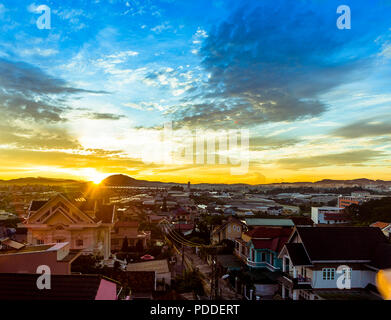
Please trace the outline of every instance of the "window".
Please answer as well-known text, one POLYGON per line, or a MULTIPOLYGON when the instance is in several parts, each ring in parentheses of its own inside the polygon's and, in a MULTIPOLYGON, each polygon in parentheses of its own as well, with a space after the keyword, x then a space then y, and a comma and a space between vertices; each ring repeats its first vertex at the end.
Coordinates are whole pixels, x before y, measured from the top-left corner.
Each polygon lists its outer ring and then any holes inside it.
POLYGON ((77 239, 76 242, 76 246, 80 246, 78 247, 83 246, 83 240, 81 239, 77 239))
POLYGON ((352 274, 352 269, 350 268, 343 268, 342 271, 342 273, 346 280, 351 280, 352 274))
POLYGON ((347 275, 347 279, 350 280, 351 280, 352 276, 352 270, 350 267, 347 271, 346 269, 347 275))
POLYGON ((335 268, 323 268, 322 270, 323 276, 323 280, 334 280, 335 276, 335 268))
POLYGON ((266 254, 267 253, 263 252, 261 254, 261 261, 263 261, 261 262, 266 261, 266 254))
POLYGON ((38 239, 37 240, 37 244, 39 245, 43 245, 44 244, 44 240, 38 239))

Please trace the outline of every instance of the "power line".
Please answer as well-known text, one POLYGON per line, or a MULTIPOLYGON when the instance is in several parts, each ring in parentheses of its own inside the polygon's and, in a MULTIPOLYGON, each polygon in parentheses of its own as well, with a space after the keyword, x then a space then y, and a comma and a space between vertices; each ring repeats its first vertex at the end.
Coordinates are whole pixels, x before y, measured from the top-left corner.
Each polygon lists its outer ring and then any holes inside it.
POLYGON ((188 246, 197 247, 211 247, 208 245, 206 245, 198 243, 193 242, 188 240, 184 238, 176 232, 168 222, 166 222, 165 226, 170 230, 169 234, 170 233, 174 235, 176 238, 178 242, 179 240, 182 244, 183 243, 188 246))

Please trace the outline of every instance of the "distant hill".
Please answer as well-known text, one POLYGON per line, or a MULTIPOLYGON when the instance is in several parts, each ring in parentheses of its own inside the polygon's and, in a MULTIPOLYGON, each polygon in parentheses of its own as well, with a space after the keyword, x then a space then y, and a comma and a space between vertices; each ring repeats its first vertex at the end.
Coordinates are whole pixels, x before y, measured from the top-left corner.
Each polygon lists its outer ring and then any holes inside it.
POLYGON ((25 185, 50 185, 65 184, 84 183, 84 181, 80 181, 69 179, 58 179, 54 178, 36 177, 28 177, 26 178, 21 178, 6 180, 0 180, 0 184, 25 185))
MULTIPOLYGON (((193 186, 208 187, 255 187, 265 185, 292 187, 315 187, 323 185, 330 185, 331 188, 334 185, 357 185, 361 186, 374 184, 391 185, 391 181, 376 180, 372 180, 364 178, 359 179, 345 180, 338 180, 326 179, 314 182, 285 182, 255 185, 251 185, 243 183, 227 184, 218 184, 208 183, 192 184, 193 186)), ((176 185, 180 185, 184 186, 187 184, 181 183, 138 180, 123 174, 114 174, 104 179, 100 184, 104 186, 122 186, 145 187, 164 187, 176 185)), ((40 177, 26 177, 28 178, 23 178, 7 180, 0 180, 0 185, 10 184, 19 185, 32 185, 34 184, 49 185, 74 184, 79 183, 86 183, 85 181, 81 181, 69 179, 60 179, 40 177)))
POLYGON ((115 174, 117 175, 112 175, 102 180, 101 185, 110 186, 139 186, 148 181, 138 180, 133 178, 129 176, 121 174, 115 174))

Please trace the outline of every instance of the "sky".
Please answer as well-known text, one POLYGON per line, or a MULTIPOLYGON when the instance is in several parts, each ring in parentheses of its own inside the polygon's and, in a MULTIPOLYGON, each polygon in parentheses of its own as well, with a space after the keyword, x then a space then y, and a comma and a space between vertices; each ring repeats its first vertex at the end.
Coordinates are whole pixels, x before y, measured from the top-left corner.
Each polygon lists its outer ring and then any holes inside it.
POLYGON ((136 0, 44 1, 0 0, 0 179, 39 176, 92 180, 97 182, 110 174, 121 173, 140 179, 156 181, 260 184, 265 183, 363 178, 391 180, 391 91, 391 0, 359 1, 332 0, 262 1, 200 0, 136 0), (350 7, 350 29, 338 29, 337 19, 342 15, 336 11, 341 4, 350 7), (42 4, 50 8, 50 28, 39 28, 38 20, 44 12, 39 9, 42 4))

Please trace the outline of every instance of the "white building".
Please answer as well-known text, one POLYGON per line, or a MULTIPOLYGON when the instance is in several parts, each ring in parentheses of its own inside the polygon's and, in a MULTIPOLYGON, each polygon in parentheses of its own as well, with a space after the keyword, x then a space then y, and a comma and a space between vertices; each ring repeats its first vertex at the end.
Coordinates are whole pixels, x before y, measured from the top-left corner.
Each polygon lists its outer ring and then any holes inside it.
POLYGON ((344 212, 344 208, 334 207, 312 207, 311 212, 311 217, 312 221, 316 224, 331 224, 346 223, 349 221, 347 216, 344 212))
POLYGON ((391 246, 379 228, 365 227, 296 227, 278 257, 282 259, 284 276, 280 279, 283 299, 291 299, 295 300, 304 299, 309 300, 326 299, 345 299, 348 294, 369 296, 373 298, 379 297, 376 288, 376 275, 379 269, 391 268, 391 246))

